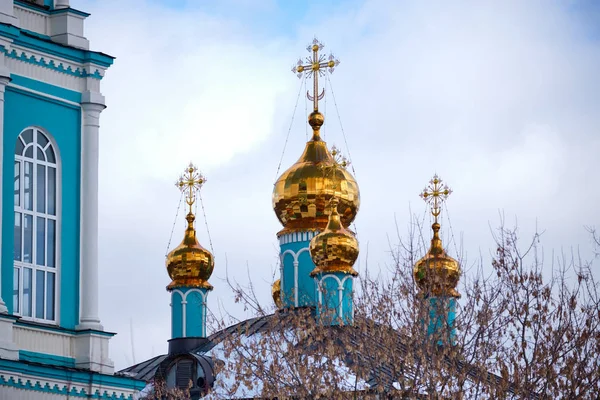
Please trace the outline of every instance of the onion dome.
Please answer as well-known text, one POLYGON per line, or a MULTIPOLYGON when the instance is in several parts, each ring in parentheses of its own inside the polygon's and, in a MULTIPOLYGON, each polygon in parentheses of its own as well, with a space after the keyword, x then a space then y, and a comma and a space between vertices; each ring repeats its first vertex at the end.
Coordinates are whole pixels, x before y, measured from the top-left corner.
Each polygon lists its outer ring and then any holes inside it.
POLYGON ((170 252, 167 256, 166 264, 169 276, 173 281, 167 286, 167 290, 172 290, 179 287, 196 287, 211 290, 214 288, 208 282, 214 268, 214 262, 213 255, 199 244, 194 226, 195 217, 193 213, 189 212, 186 217, 188 223, 183 240, 180 245, 170 252))
POLYGON ((458 261, 449 256, 443 248, 442 242, 439 234, 440 224, 436 221, 432 226, 434 234, 431 242, 431 246, 427 254, 416 263, 413 271, 413 275, 416 283, 420 290, 425 293, 436 296, 444 295, 459 298, 460 296, 456 289, 460 277, 461 271, 458 261))
POLYGON ((281 300, 281 280, 279 279, 273 283, 272 288, 272 294, 273 300, 277 308, 281 309, 283 306, 283 304, 281 300))
POLYGON ((329 216, 328 223, 324 231, 312 238, 309 248, 312 260, 315 265, 315 269, 311 273, 311 277, 319 273, 334 272, 343 272, 354 276, 358 275, 353 266, 359 254, 359 250, 358 241, 350 231, 344 228, 341 215, 338 213, 339 203, 337 197, 333 197, 331 204, 331 212, 329 216))
POLYGON ((313 111, 309 116, 309 123, 313 130, 313 137, 306 145, 303 153, 295 164, 294 164, 277 179, 272 196, 272 204, 277 217, 284 227, 280 234, 304 230, 322 231, 328 223, 329 203, 334 196, 339 199, 338 211, 341 222, 344 226, 349 226, 355 218, 359 208, 360 201, 359 188, 353 176, 343 168, 334 168, 336 161, 328 149, 326 144, 320 137, 320 129, 324 121, 323 115, 317 111, 313 111))

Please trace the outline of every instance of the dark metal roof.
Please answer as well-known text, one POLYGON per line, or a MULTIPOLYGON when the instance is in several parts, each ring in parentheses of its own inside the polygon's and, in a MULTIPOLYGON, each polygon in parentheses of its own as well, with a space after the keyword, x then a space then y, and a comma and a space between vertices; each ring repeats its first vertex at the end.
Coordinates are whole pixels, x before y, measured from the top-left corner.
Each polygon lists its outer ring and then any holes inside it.
POLYGON ((118 374, 133 377, 148 382, 152 380, 157 369, 160 364, 168 355, 160 355, 127 368, 116 373, 118 374))
MULTIPOLYGON (((190 352, 201 355, 206 353, 226 338, 237 335, 245 335, 250 336, 258 332, 270 330, 278 330, 291 325, 289 321, 299 312, 306 312, 307 308, 281 310, 270 315, 249 319, 230 326, 209 336, 208 341, 190 352)), ((378 385, 383 385, 390 388, 398 378, 398 366, 388 365, 372 358, 381 352, 368 352, 359 356, 360 360, 351 359, 346 354, 342 359, 351 368, 354 363, 365 365, 377 366, 367 381, 372 388, 378 385)), ((356 344, 356 348, 378 348, 385 351, 382 347, 386 345, 377 340, 376 335, 367 334, 364 330, 353 329, 349 326, 344 327, 336 326, 326 327, 332 330, 331 337, 337 337, 342 329, 352 343, 356 344)), ((159 365, 168 355, 160 355, 119 372, 148 382, 152 380, 159 365)), ((501 383, 501 378, 494 374, 472 366, 460 360, 451 360, 446 356, 446 362, 459 370, 466 370, 467 375, 475 381, 484 381, 492 384, 501 383)), ((398 336, 396 343, 396 351, 400 354, 407 354, 408 338, 396 332, 398 336)), ((374 330, 393 329, 389 327, 381 326, 371 321, 374 330)), ((538 398, 537 394, 532 394, 530 398, 538 398)), ((409 373, 410 368, 407 364, 406 373, 409 373)), ((513 393, 513 389, 509 387, 508 392, 513 393)))

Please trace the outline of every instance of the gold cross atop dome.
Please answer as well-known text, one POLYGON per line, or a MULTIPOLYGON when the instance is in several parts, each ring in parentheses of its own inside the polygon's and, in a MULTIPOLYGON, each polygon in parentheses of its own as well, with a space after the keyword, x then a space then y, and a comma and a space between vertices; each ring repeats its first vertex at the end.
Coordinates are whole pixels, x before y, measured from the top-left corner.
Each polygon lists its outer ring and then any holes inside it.
POLYGON ((206 179, 200 171, 190 162, 184 173, 180 176, 175 185, 183 192, 186 194, 186 202, 189 207, 189 213, 192 213, 192 206, 196 199, 196 192, 200 190, 203 185, 206 181, 206 179))
POLYGON ((324 76, 328 67, 330 73, 332 73, 337 66, 341 62, 331 54, 328 57, 318 52, 324 48, 324 46, 317 38, 314 38, 311 44, 307 45, 307 50, 312 53, 312 57, 308 56, 304 61, 300 58, 297 63, 292 69, 292 72, 296 73, 300 79, 304 73, 309 79, 312 75, 313 81, 313 92, 312 96, 307 90, 307 96, 309 100, 313 101, 314 112, 318 111, 318 101, 322 99, 325 95, 324 88, 319 95, 318 88, 318 80, 319 76, 324 76))
POLYGON ((429 181, 429 185, 421 192, 419 196, 427 203, 430 205, 432 214, 434 217, 436 223, 441 211, 441 205, 448 197, 453 191, 435 174, 433 178, 429 181))

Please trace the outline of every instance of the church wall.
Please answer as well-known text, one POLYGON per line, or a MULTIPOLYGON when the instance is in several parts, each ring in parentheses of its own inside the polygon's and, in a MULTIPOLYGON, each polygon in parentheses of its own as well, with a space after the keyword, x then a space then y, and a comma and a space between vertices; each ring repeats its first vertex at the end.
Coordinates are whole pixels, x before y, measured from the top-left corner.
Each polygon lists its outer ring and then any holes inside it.
MULTIPOLYGON (((13 171, 15 145, 18 136, 26 127, 35 126, 42 129, 55 141, 61 177, 58 181, 57 201, 59 218, 58 229, 59 244, 57 257, 58 273, 57 278, 60 283, 57 288, 57 299, 59 306, 57 312, 57 320, 60 326, 67 329, 74 329, 79 320, 79 263, 80 151, 81 109, 70 102, 60 100, 57 95, 74 98, 73 93, 38 82, 33 83, 22 77, 15 76, 17 83, 26 84, 38 93, 28 91, 9 85, 6 90, 3 153, 3 171, 13 171), (49 93, 37 92, 36 88, 41 89, 49 93), (53 95, 58 98, 50 98, 45 95, 53 95)), ((11 173, 4 173, 2 185, 3 204, 2 233, 2 249, 13 249, 13 229, 14 221, 13 200, 13 177, 11 173)), ((11 314, 13 309, 12 282, 13 258, 12 251, 4 251, 2 255, 2 296, 11 314)))
MULTIPOLYGON (((315 267, 310 256, 309 248, 310 240, 302 240, 289 243, 281 244, 282 282, 282 300, 286 307, 295 306, 295 287, 297 278, 298 292, 298 306, 314 306, 316 303, 316 289, 314 281, 310 274, 315 267)), ((301 239, 306 239, 306 233, 303 233, 304 236, 300 236, 301 239)), ((299 232, 298 235, 303 235, 299 232)))
POLYGON ((178 290, 172 291, 171 304, 171 321, 172 325, 171 336, 173 338, 178 338, 183 337, 183 294, 178 290))
POLYGON ((206 311, 205 294, 205 289, 194 289, 187 290, 186 297, 186 313, 185 317, 186 323, 186 337, 206 337, 206 311))

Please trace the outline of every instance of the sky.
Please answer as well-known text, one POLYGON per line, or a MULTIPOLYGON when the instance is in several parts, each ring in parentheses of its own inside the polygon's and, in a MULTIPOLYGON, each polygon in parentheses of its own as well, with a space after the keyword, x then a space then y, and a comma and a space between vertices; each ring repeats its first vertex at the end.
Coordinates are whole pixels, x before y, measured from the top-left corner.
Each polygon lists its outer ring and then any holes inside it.
MULTIPOLYGON (((600 148, 600 5, 591 1, 508 1, 504 2, 356 0, 344 1, 208 0, 204 1, 130 0, 70 0, 73 7, 91 13, 84 26, 92 48, 117 57, 101 83, 108 107, 101 115, 100 162, 100 315, 106 330, 119 333, 111 341, 111 355, 117 370, 165 352, 170 334, 170 299, 165 287, 170 281, 164 264, 167 247, 174 248, 183 238, 183 211, 176 217, 180 194, 173 184, 190 160, 208 177, 202 193, 216 264, 210 281, 216 289, 208 297, 209 309, 217 315, 225 310, 241 320, 252 315, 235 303, 225 280, 227 276, 243 284, 251 280, 264 304, 270 304, 270 286, 279 268, 276 234, 281 228, 271 207, 271 194, 283 152, 280 174, 300 156, 307 138, 307 108, 303 84, 290 70, 315 35, 342 61, 326 86, 324 139, 350 157, 361 192, 361 205, 355 227, 361 248, 357 269, 362 274, 383 271, 391 264, 390 243, 396 243, 396 231, 405 232, 412 212, 422 217, 427 209, 418 194, 436 171, 453 189, 441 227, 450 254, 465 253, 465 263, 489 262, 493 241, 490 230, 499 224, 501 214, 526 240, 536 229, 542 232, 543 251, 549 264, 563 253, 580 252, 585 259, 591 259, 591 241, 585 226, 600 226, 598 171, 600 148)), ((198 217, 198 236, 204 247, 211 248, 203 216, 198 217)))

